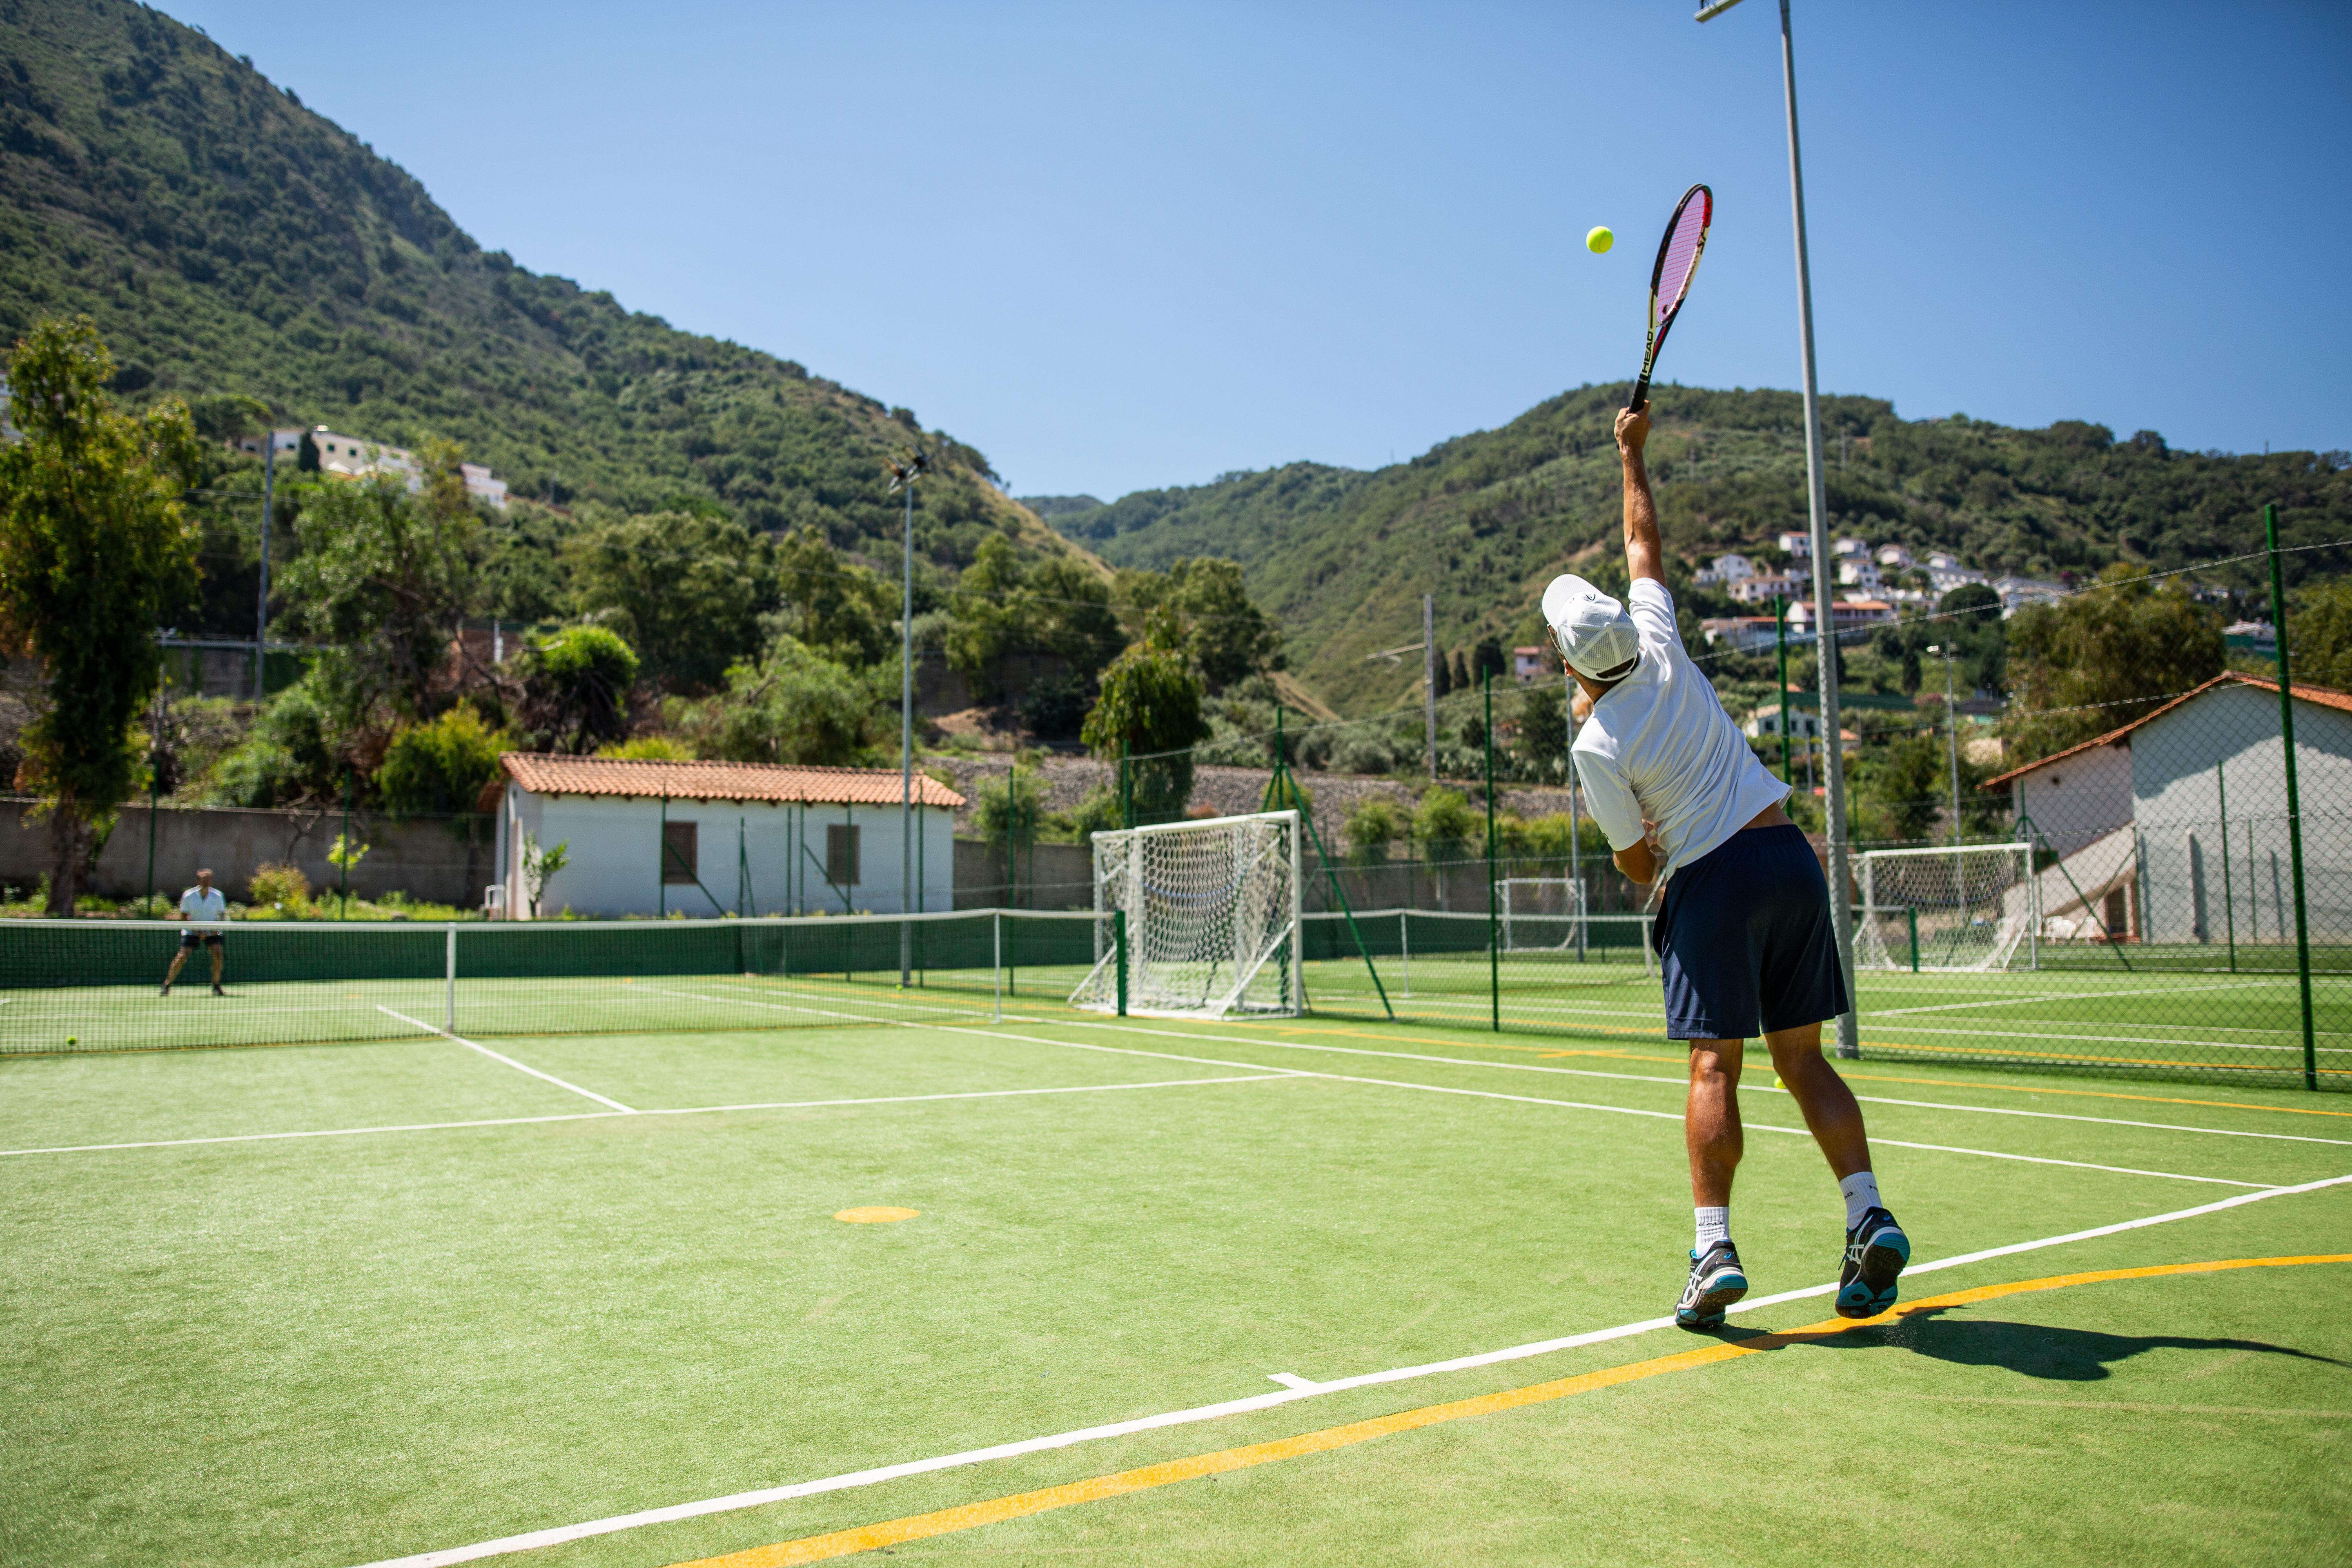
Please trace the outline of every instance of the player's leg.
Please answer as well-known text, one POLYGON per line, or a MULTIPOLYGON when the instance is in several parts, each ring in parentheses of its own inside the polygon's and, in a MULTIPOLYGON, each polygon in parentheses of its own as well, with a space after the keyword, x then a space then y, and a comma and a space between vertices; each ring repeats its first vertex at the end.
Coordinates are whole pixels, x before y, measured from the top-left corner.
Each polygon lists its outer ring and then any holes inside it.
POLYGON ((1675 1313, 1678 1325, 1695 1330, 1720 1326, 1727 1308, 1746 1295, 1748 1281, 1728 1232, 1728 1209, 1735 1173, 1745 1146, 1737 1093, 1745 1045, 1738 1039, 1692 1039, 1690 1046, 1690 1075, 1686 1099, 1685 1131, 1696 1222, 1691 1271, 1675 1313))
POLYGON ((1782 862, 1765 941, 1760 999, 1766 1040, 1782 1085, 1796 1101, 1839 1183, 1846 1211, 1844 1245, 1836 1309, 1841 1316, 1860 1319, 1875 1316, 1895 1304, 1898 1277, 1909 1259, 1910 1244, 1880 1195, 1871 1162, 1864 1118, 1851 1089, 1820 1050, 1822 1023, 1845 1011, 1849 994, 1835 943, 1826 881, 1809 846, 1795 827, 1761 829, 1756 836, 1782 862))
POLYGON ((218 933, 212 933, 205 938, 210 964, 212 990, 215 995, 225 995, 222 982, 224 961, 224 940, 218 933))
POLYGON ((168 965, 161 994, 167 997, 173 984, 176 980, 194 944, 188 933, 184 933, 182 940, 168 965))

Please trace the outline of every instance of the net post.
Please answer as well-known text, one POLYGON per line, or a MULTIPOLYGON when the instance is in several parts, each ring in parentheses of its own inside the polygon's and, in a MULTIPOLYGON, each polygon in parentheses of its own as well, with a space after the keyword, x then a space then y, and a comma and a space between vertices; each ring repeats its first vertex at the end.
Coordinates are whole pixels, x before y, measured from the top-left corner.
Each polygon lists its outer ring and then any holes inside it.
POLYGON ((1303 869, 1302 836, 1294 819, 1289 836, 1290 863, 1290 999, 1293 1016, 1304 1016, 1307 1006, 1304 984, 1303 958, 1304 934, 1303 915, 1303 869))
POLYGON ((445 954, 445 999, 446 1032, 454 1036, 457 1032, 457 1019, 455 989, 457 963, 457 929, 454 921, 446 927, 445 954))
POLYGON ((1484 710, 1484 748, 1486 828, 1486 877, 1487 882, 1490 970, 1490 1025, 1494 1032, 1500 1032, 1499 1004, 1499 939, 1496 864, 1496 838, 1495 802, 1492 695, 1492 668, 1482 671, 1484 710))
POLYGON ((1113 934, 1115 952, 1117 1016, 1123 1017, 1129 1014, 1129 959, 1125 908, 1113 910, 1113 934))
POLYGON ((1919 972, 1919 954, 1917 909, 1916 905, 1906 906, 1910 958, 1910 970, 1916 976, 1919 972))
POLYGON ((2287 605, 2284 598, 2282 558, 2278 545, 2276 503, 2264 505, 2265 544, 2269 559, 2276 645, 2287 818, 2300 999, 2305 1089, 2316 1090, 2315 1037, 2307 924, 2289 646, 2287 605))

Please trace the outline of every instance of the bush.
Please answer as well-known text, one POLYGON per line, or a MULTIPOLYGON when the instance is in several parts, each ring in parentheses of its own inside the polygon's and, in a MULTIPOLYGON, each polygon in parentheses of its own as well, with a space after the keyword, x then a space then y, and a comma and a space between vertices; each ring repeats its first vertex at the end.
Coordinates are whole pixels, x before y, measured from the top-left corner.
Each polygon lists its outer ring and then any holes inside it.
POLYGON ((383 804, 394 812, 461 813, 474 811, 483 792, 499 774, 499 753, 510 744, 508 736, 490 730, 474 708, 460 705, 429 723, 405 728, 395 736, 375 779, 383 804))
POLYGON ((1396 755, 1389 739, 1376 731, 1360 731, 1347 735, 1338 742, 1331 753, 1329 765, 1335 772, 1361 774, 1385 774, 1398 766, 1396 755))
POLYGON ((1402 812, 1391 801, 1375 795, 1361 802, 1346 820, 1344 831, 1350 855, 1362 861, 1378 861, 1386 859, 1391 844, 1405 837, 1410 826, 1402 812))
POLYGON ((1046 676, 1034 682, 1016 705, 1024 723, 1040 738, 1068 739, 1077 735, 1089 706, 1085 679, 1073 671, 1046 676))
POLYGON ((787 635, 776 638, 758 665, 738 664, 727 669, 725 693, 676 708, 678 728, 701 756, 734 761, 837 766, 856 764, 875 743, 876 692, 857 674, 787 635))
POLYGON ((299 913, 307 910, 310 900, 311 889, 306 875, 295 865, 286 862, 264 863, 257 868, 249 884, 250 903, 255 910, 274 910, 282 905, 287 911, 299 913))
POLYGON ((695 759, 693 748, 683 742, 670 736, 646 736, 601 748, 596 754, 600 756, 635 760, 684 761, 695 759))
POLYGON ((203 795, 212 804, 261 807, 293 804, 309 799, 330 799, 341 794, 342 748, 327 699, 315 677, 307 675, 265 706, 247 738, 215 763, 203 795))
POLYGON ((627 731, 626 697, 640 665, 636 654, 618 634, 600 625, 569 626, 527 647, 518 663, 523 685, 525 722, 532 731, 535 743, 583 755, 597 742, 620 741, 627 731))

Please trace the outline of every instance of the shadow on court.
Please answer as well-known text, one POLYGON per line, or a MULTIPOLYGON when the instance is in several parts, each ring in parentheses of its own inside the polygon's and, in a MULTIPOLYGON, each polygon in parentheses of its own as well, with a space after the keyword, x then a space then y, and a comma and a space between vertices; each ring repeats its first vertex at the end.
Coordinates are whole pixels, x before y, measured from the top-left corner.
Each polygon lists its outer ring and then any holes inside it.
MULTIPOLYGON (((1904 1350, 1955 1364, 2006 1368, 2025 1376, 2058 1382, 2092 1383, 2110 1377, 2110 1366, 2153 1349, 2184 1349, 2277 1355, 2341 1366, 2350 1364, 2326 1356, 2252 1340, 2170 1335, 2129 1335, 1996 1320, 1949 1318, 1944 1315, 1962 1309, 1937 1307, 1912 1313, 1893 1325, 1857 1329, 1804 1342, 1828 1349, 1854 1350, 1879 1348, 1904 1350)), ((1774 1338, 1770 1333, 1730 1331, 1717 1336, 1735 1342, 1774 1338)))

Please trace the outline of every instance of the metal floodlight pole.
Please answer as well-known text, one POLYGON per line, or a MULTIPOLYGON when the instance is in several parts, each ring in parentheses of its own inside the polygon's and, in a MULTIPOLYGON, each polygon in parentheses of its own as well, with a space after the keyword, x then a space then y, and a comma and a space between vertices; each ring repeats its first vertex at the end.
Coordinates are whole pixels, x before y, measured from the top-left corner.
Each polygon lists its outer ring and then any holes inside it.
MULTIPOLYGON (((1833 930, 1850 994, 1854 974, 1853 918, 1849 892, 1846 808, 1837 678, 1836 626, 1833 619, 1822 451, 1791 31, 1788 0, 1780 0, 1780 16, 1799 302, 1807 469, 1822 738, 1825 816, 1833 930)), ((1860 1056, 1856 1016, 1850 1005, 1837 1020, 1837 1056, 1851 1058, 1860 1056)), ((1738 0, 1715 0, 1695 15, 1702 24, 1729 9, 1738 0)))
MULTIPOLYGON (((914 882, 912 792, 912 536, 914 483, 929 468, 928 455, 917 449, 891 465, 892 490, 904 490, 905 503, 902 540, 902 779, 901 824, 902 872, 900 896, 902 912, 907 911, 914 882)), ((912 922, 901 921, 899 981, 902 987, 909 984, 912 965, 912 922)))
POLYGON ((1960 780, 1957 740, 1957 719, 1954 690, 1954 662, 1952 650, 1946 645, 1929 645, 1926 651, 1932 655, 1941 654, 1947 668, 1947 697, 1946 723, 1948 728, 1953 822, 1953 837, 1956 849, 1962 845, 1960 780))
POLYGON ((274 467, 277 432, 272 427, 265 435, 265 482, 259 539, 259 572, 255 646, 255 699, 257 703, 266 699, 266 669, 268 601, 269 593, 270 538, 274 500, 274 467))

